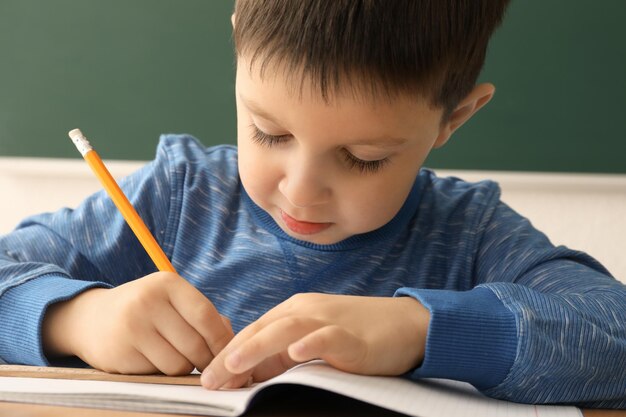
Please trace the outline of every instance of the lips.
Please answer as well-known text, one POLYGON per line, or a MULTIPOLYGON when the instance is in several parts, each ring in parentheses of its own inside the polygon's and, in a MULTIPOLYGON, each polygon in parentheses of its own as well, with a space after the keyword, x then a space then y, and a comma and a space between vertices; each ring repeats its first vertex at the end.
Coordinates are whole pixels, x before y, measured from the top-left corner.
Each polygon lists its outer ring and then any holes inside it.
POLYGON ((326 229, 332 225, 332 223, 323 223, 307 222, 298 220, 290 216, 282 210, 280 210, 281 217, 283 221, 290 230, 298 234, 304 235, 308 235, 315 234, 321 232, 326 229))

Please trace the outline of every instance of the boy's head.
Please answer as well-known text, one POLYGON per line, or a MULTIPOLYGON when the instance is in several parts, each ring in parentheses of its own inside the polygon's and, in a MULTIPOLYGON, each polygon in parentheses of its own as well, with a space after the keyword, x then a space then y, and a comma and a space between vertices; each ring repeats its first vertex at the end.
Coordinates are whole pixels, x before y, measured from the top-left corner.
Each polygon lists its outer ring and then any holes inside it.
POLYGON ((484 62, 488 42, 494 30, 500 23, 509 0, 325 0, 309 1, 276 0, 270 1, 238 0, 236 4, 234 35, 237 53, 248 57, 251 63, 258 63, 261 74, 279 63, 294 82, 311 81, 325 99, 338 90, 352 89, 357 95, 370 92, 373 97, 407 94, 426 99, 449 114, 473 88, 484 62))
POLYGON ((398 211, 407 197, 419 168, 431 149, 444 144, 452 133, 491 98, 494 87, 488 84, 474 85, 484 62, 489 38, 502 19, 508 0, 343 0, 271 1, 237 0, 233 20, 237 62, 237 100, 240 173, 244 187, 255 202, 269 213, 289 235, 316 243, 334 243, 352 235, 374 230, 388 222, 398 211))

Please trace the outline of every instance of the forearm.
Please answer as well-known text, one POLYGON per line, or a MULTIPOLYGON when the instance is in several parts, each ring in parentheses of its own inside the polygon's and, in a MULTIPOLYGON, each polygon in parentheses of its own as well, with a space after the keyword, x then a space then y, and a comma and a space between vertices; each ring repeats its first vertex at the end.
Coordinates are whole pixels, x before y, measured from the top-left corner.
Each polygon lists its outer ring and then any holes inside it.
POLYGON ((496 283, 488 286, 517 318, 519 340, 518 355, 509 375, 504 382, 490 391, 494 395, 509 395, 514 392, 524 401, 575 403, 579 406, 605 408, 626 408, 626 393, 624 386, 626 375, 626 287, 616 281, 602 278, 594 279, 593 270, 581 275, 576 273, 577 266, 572 266, 568 275, 566 262, 561 262, 560 269, 547 264, 532 272, 545 278, 544 283, 533 288, 518 284, 496 283), (549 270, 563 275, 559 281, 544 274, 549 270))
POLYGON ((626 310, 626 295, 621 284, 615 282, 610 291, 606 288, 598 288, 595 292, 555 294, 543 293, 518 284, 504 283, 494 283, 466 292, 435 290, 404 289, 399 292, 414 296, 431 310, 431 319, 424 362, 411 376, 416 377, 435 377, 457 379, 471 383, 488 395, 498 398, 528 403, 570 403, 587 407, 621 408, 626 405, 623 383, 626 378, 626 317, 620 318, 626 310))
POLYGON ((49 359, 45 355, 41 335, 42 324, 48 308, 56 303, 70 299, 91 288, 98 287, 107 287, 106 283, 80 281, 58 276, 45 276, 29 280, 6 291, 0 299, 0 315, 3 324, 0 328, 0 357, 8 363, 17 363, 35 365, 50 365, 49 359))
MULTIPOLYGON (((496 298, 498 304, 515 317, 515 329, 517 341, 515 359, 505 377, 491 387, 485 387, 484 393, 494 397, 529 403, 569 403, 584 407, 617 408, 626 406, 626 393, 623 388, 626 375, 626 287, 611 277, 606 269, 589 255, 561 246, 555 247, 544 234, 534 229, 531 223, 501 202, 492 212, 487 212, 481 223, 482 234, 475 248, 471 249, 474 257, 471 272, 467 277, 472 287, 490 290, 496 298)), ((474 343, 485 343, 477 339, 474 343)))

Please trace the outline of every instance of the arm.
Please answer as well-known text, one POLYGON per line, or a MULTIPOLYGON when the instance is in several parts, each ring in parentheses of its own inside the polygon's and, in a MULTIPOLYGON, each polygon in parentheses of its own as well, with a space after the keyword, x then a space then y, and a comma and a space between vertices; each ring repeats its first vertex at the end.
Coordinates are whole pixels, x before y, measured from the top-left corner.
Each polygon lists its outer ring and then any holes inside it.
MULTIPOLYGON (((36 216, 26 221, 14 232, 0 240, 0 253, 6 254, 0 261, 0 277, 4 290, 0 299, 0 317, 5 325, 0 331, 0 354, 5 361, 14 363, 47 364, 50 358, 77 357, 94 367, 111 372, 184 374, 196 367, 202 370, 233 336, 229 320, 220 316, 210 300, 183 278, 174 273, 162 272, 151 274, 156 268, 109 198, 102 192, 89 198, 75 210, 63 210, 51 215, 36 216)), ((170 257, 174 250, 171 236, 175 235, 185 189, 194 179, 189 158, 205 158, 204 148, 190 137, 181 136, 162 139, 155 161, 125 180, 120 184, 152 233, 170 257)))
POLYGON ((444 377, 469 381, 490 396, 527 403, 573 403, 587 407, 626 407, 626 393, 623 388, 626 375, 626 287, 611 277, 605 269, 587 255, 561 247, 556 248, 525 219, 500 202, 483 220, 473 275, 476 287, 470 291, 462 292, 436 290, 402 289, 399 294, 414 296, 430 309, 431 319, 424 363, 414 372, 413 377, 444 377))
MULTIPOLYGON (((0 356, 4 361, 14 363, 47 364, 48 360, 44 355, 39 330, 48 307, 55 303, 70 299, 89 289, 119 285, 124 281, 140 277, 154 271, 153 265, 105 193, 101 192, 88 198, 75 210, 63 209, 54 213, 34 216, 22 222, 14 232, 0 238, 0 317, 3 323, 0 330, 0 356)), ((169 173, 164 153, 156 161, 120 183, 157 239, 163 243, 169 205, 169 173)))

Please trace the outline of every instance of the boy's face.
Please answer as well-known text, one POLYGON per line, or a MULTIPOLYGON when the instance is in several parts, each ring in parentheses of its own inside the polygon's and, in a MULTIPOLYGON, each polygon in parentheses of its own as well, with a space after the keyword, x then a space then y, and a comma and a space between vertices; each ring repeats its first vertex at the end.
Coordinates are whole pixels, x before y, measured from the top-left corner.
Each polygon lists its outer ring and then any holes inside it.
POLYGON ((432 108, 425 102, 403 97, 377 100, 340 93, 334 94, 326 104, 317 90, 306 86, 300 96, 280 71, 261 79, 255 70, 250 72, 248 62, 239 57, 236 81, 236 95, 238 126, 239 170, 244 188, 255 203, 266 211, 287 234, 295 238, 319 244, 336 243, 353 235, 372 231, 386 224, 395 216, 403 204, 414 182, 419 169, 431 149, 445 140, 440 133, 441 110, 432 108))

